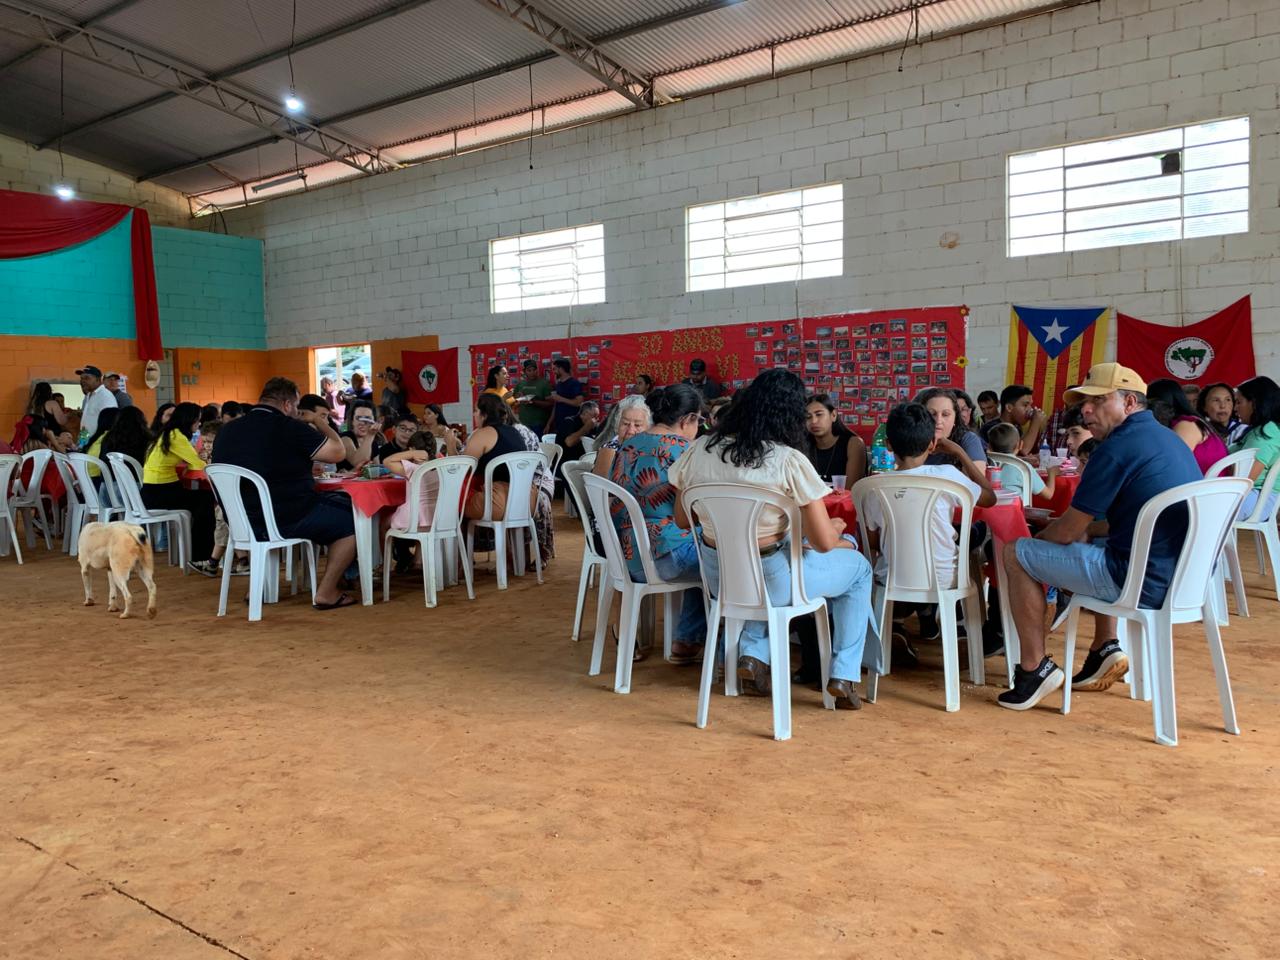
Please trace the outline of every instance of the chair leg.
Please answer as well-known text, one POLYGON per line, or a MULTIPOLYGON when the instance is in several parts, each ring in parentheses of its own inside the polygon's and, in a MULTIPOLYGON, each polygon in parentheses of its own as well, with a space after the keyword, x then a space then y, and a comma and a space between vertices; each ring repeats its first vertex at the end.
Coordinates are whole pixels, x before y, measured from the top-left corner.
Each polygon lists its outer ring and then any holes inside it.
POLYGON ((493 527, 494 547, 498 589, 503 590, 508 588, 507 555, 508 544, 505 524, 495 523, 493 527))
POLYGON ((1265 532, 1259 534, 1262 544, 1258 545, 1260 554, 1265 552, 1269 558, 1277 600, 1280 600, 1280 533, 1274 521, 1267 528, 1265 532))
MULTIPOLYGON (((391 563, 384 562, 383 567, 382 585, 383 599, 384 603, 389 602, 390 598, 391 563)), ((391 537, 389 533, 384 539, 384 556, 391 556, 391 537)))
MULTIPOLYGON (((961 602, 963 606, 963 619, 966 629, 967 639, 966 643, 970 681, 977 686, 985 685, 985 664, 984 660, 981 622, 977 612, 978 603, 976 594, 965 598, 961 602)), ((954 603, 952 606, 954 620, 954 603)))
POLYGON ((960 706, 960 687, 958 641, 954 601, 943 601, 938 603, 938 615, 941 627, 941 641, 944 671, 945 709, 949 712, 957 711, 960 706))
MULTIPOLYGON (((708 638, 703 660, 699 689, 699 697, 695 724, 700 730, 707 726, 711 690, 714 680, 717 647, 715 639, 718 633, 720 607, 718 600, 712 600, 710 613, 707 618, 708 638)), ((726 662, 726 675, 729 669, 726 662)))
POLYGON ((574 621, 572 633, 572 638, 576 643, 579 639, 582 619, 592 566, 590 559, 590 554, 584 549, 583 560, 580 573, 574 621))
MULTIPOLYGON (((831 643, 830 621, 827 608, 823 605, 815 614, 815 624, 819 657, 820 675, 822 687, 822 699, 824 707, 831 710, 835 710, 835 700, 828 692, 828 687, 831 677, 831 643)), ((870 688, 874 674, 870 674, 868 678, 866 688, 870 688)))
POLYGON ((589 671, 589 676, 596 676, 601 672, 603 652, 609 617, 612 608, 614 591, 613 585, 610 579, 602 576, 598 594, 596 625, 589 671))
POLYGON ((249 622, 256 622, 262 620, 262 613, 266 568, 271 559, 268 551, 259 548, 255 545, 250 551, 249 606, 249 622))
POLYGON ((1148 636, 1147 650, 1150 654, 1149 671, 1156 742, 1175 747, 1178 741, 1175 696, 1172 632, 1172 624, 1162 616, 1153 624, 1148 624, 1144 632, 1148 636))
POLYGON ((16 529, 16 516, 11 513, 7 518, 10 540, 14 549, 17 561, 20 566, 24 563, 21 550, 21 546, 16 529))
POLYGON ((663 595, 663 654, 664 660, 670 662, 672 655, 672 650, 677 613, 675 607, 675 601, 678 595, 682 598, 683 594, 668 592, 663 595))
POLYGON ((469 551, 464 547, 462 539, 459 535, 453 538, 459 553, 459 560, 463 569, 468 596, 469 600, 475 600, 471 555, 469 551))
POLYGON ((784 741, 790 739, 792 734, 791 709, 790 657, 788 632, 781 616, 775 613, 768 620, 774 736, 775 740, 784 741))
MULTIPOLYGON (((435 540, 419 540, 419 549, 422 554, 423 568, 424 601, 427 608, 433 608, 437 606, 436 576, 438 562, 436 544, 435 540)), ((384 559, 384 568, 389 567, 388 559, 384 559)))
POLYGON ((531 520, 528 529, 530 533, 530 544, 537 582, 542 585, 543 579, 542 566, 540 556, 540 547, 535 526, 531 520))
POLYGON ((725 696, 738 696, 740 691, 737 673, 737 662, 739 655, 740 638, 744 621, 726 617, 724 621, 725 643, 725 696))
POLYGON ((1061 712, 1064 716, 1070 712, 1071 700, 1071 677, 1074 671, 1073 667, 1081 607, 1074 600, 1068 604, 1064 645, 1063 662, 1062 667, 1067 675, 1062 688, 1062 697, 1061 712))
POLYGON ((220 588, 219 601, 217 616, 222 617, 226 615, 229 597, 230 584, 232 575, 232 568, 234 564, 234 549, 230 549, 223 565, 220 588))
POLYGON ((1226 561, 1226 569, 1232 580, 1233 593, 1235 597, 1237 616, 1250 617, 1246 591, 1235 533, 1234 529, 1228 536, 1224 550, 1226 561))
MULTIPOLYGON (((1240 734, 1220 630, 1216 622, 1210 615, 1211 611, 1206 608, 1203 615, 1205 630, 1215 674, 1223 717, 1224 730, 1235 735, 1240 734)), ((1271 560, 1274 567, 1275 558, 1271 560)))
POLYGON ((626 694, 630 691, 632 668, 642 596, 638 590, 627 589, 623 591, 622 607, 619 623, 619 642, 616 656, 615 679, 615 693, 626 694))

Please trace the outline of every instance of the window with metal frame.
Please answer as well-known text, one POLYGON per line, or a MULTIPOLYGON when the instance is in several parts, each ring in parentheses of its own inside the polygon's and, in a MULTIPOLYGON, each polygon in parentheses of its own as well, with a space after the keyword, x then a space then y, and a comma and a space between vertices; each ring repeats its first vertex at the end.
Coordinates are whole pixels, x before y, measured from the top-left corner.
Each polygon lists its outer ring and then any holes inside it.
POLYGON ((1010 155, 1006 163, 1008 256, 1013 257, 1248 232, 1250 136, 1249 117, 1238 117, 1128 136, 1010 155))
POLYGON ((830 184, 688 207, 686 211, 686 290, 696 291, 842 275, 843 267, 843 184, 830 184))
POLYGON ((490 242, 490 276, 492 312, 496 313, 603 302, 605 298, 604 224, 597 223, 570 228, 497 239, 490 242))

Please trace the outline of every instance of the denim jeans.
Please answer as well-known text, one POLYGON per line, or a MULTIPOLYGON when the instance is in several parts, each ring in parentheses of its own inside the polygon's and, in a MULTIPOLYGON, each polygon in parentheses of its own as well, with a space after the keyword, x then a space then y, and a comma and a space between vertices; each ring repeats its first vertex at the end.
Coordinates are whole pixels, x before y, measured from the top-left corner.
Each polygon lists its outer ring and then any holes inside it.
MULTIPOLYGON (((809 596, 828 598, 833 620, 831 677, 855 682, 860 680, 862 666, 875 673, 882 672, 880 643, 865 643, 871 616, 872 569, 865 557, 857 550, 840 548, 823 553, 806 547, 802 554, 804 585, 809 596)), ((790 544, 784 540, 782 549, 761 559, 769 600, 776 606, 791 604, 790 544)), ((750 621, 745 624, 739 643, 739 655, 753 657, 765 663, 770 661, 767 622, 750 621)), ((707 549, 703 555, 707 579, 713 591, 719 592, 719 559, 716 550, 707 549)))
MULTIPOLYGON (((700 646, 704 644, 707 629, 702 587, 685 590, 680 613, 673 638, 680 642, 700 646)), ((671 551, 655 558, 654 563, 657 572, 662 579, 667 581, 699 578, 698 548, 691 537, 671 551)), ((632 576, 636 582, 644 582, 643 576, 632 576)))

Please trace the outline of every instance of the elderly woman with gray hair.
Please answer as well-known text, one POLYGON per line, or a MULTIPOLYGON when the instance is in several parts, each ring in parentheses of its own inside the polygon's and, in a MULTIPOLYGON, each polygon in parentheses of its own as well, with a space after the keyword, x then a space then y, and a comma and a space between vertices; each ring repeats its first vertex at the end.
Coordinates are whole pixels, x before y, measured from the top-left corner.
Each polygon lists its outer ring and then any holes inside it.
POLYGON ((596 458, 592 471, 595 475, 610 478, 615 455, 623 442, 651 427, 652 421, 651 412, 644 395, 632 394, 621 399, 614 407, 599 435, 611 438, 596 448, 596 458))

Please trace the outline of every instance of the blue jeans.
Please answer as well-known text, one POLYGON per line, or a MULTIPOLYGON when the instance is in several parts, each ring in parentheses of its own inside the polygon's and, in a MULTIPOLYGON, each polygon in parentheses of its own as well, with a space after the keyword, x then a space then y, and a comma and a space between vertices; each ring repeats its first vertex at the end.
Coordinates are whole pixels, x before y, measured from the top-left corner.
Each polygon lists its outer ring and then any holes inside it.
POLYGON ((1060 544, 1028 538, 1016 540, 1016 554, 1019 563, 1032 578, 1040 583, 1073 593, 1093 597, 1108 603, 1114 602, 1120 596, 1121 586, 1116 584, 1107 565, 1104 546, 1101 542, 1060 544))
MULTIPOLYGON (((706 630, 706 620, 702 589, 698 587, 684 591, 680 615, 675 629, 674 640, 684 643, 699 646, 705 644, 706 630)), ((663 580, 699 579, 699 565, 696 545, 691 538, 668 553, 654 558, 655 569, 663 580)), ((643 574, 633 575, 635 582, 644 582, 643 574)))
MULTIPOLYGON (((872 569, 865 557, 857 550, 840 548, 823 553, 807 548, 801 553, 805 588, 810 597, 828 597, 833 620, 831 677, 855 682, 860 680, 862 666, 878 674, 882 669, 880 643, 865 644, 871 620, 872 569)), ((781 549, 761 559, 768 596, 774 605, 783 606, 791 603, 790 545, 787 539, 781 549)), ((747 621, 740 638, 739 655, 752 657, 766 663, 770 662, 767 622, 747 621)), ((719 559, 716 550, 706 549, 702 556, 708 582, 718 593, 719 579, 719 559)))
MULTIPOLYGON (((1261 491, 1256 488, 1248 493, 1242 504, 1237 516, 1238 521, 1246 521, 1255 509, 1259 500, 1261 491)), ((1274 508, 1274 505, 1278 495, 1274 493, 1268 498, 1267 512, 1271 512, 1274 508)))

